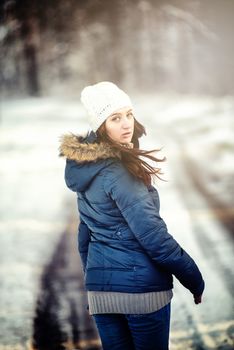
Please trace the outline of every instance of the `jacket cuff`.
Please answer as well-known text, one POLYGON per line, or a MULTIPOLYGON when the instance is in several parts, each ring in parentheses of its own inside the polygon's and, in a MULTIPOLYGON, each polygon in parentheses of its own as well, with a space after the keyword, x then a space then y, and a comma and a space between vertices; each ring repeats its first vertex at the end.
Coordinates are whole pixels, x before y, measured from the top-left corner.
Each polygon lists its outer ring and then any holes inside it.
POLYGON ((196 289, 191 290, 191 293, 196 296, 198 296, 202 295, 203 292, 205 287, 205 283, 203 279, 202 282, 196 289))

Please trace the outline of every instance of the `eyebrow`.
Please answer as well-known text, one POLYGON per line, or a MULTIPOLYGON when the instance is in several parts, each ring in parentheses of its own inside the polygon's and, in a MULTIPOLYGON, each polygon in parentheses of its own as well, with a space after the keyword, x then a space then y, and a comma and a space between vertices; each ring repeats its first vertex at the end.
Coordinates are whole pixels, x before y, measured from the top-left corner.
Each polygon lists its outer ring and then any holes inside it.
MULTIPOLYGON (((121 113, 120 113, 115 113, 110 116, 121 115, 121 113)), ((127 112, 127 113, 133 110, 131 109, 130 108, 127 112)))

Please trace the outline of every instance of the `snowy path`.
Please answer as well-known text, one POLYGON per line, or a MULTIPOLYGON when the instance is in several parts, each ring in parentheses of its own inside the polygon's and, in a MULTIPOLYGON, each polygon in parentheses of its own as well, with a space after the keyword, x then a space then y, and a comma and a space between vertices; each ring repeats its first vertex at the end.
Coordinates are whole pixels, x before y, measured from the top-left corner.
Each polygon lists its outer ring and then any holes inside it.
POLYGON ((1 264, 0 269, 1 288, 0 309, 0 349, 7 345, 15 347, 16 345, 23 346, 31 337, 33 322, 34 310, 40 289, 40 279, 45 266, 50 260, 56 246, 60 240, 63 231, 66 226, 69 208, 66 204, 66 199, 69 195, 64 185, 63 175, 64 161, 58 158, 58 139, 60 135, 77 122, 76 108, 71 103, 50 99, 27 99, 2 103, 1 108, 0 143, 1 161, 0 176, 1 180, 0 229, 1 264))
POLYGON ((202 305, 193 305, 192 296, 175 280, 176 285, 172 307, 171 342, 172 346, 171 349, 233 349, 234 325, 233 317, 234 313, 233 295, 234 285, 234 279, 232 267, 234 262, 233 259, 234 254, 233 243, 230 235, 218 221, 204 199, 196 190, 183 165, 179 156, 175 158, 175 145, 173 145, 173 156, 168 155, 168 163, 170 163, 172 181, 174 182, 173 188, 162 188, 161 195, 163 206, 165 209, 163 215, 168 225, 170 231, 173 235, 192 256, 198 264, 204 276, 206 283, 206 287, 202 305))
MULTIPOLYGON (((53 307, 48 311, 57 314, 61 334, 70 335, 77 331, 75 321, 84 311, 79 302, 84 297, 81 291, 75 299, 75 292, 82 289, 79 267, 75 268, 79 262, 76 252, 76 222, 73 217, 76 213, 74 206, 75 196, 65 188, 63 178, 64 160, 57 158, 58 136, 68 131, 79 132, 85 131, 87 126, 82 120, 80 106, 75 102, 58 101, 50 99, 36 99, 7 103, 2 106, 0 137, 1 167, 1 216, 0 233, 1 261, 0 274, 1 278, 0 325, 1 333, 0 350, 24 349, 35 332, 35 306, 47 295, 57 299, 53 307), (73 220, 67 231, 67 240, 64 231, 72 216, 73 220), (71 316, 71 307, 77 311, 71 316)), ((233 242, 230 235, 216 219, 202 196, 196 190, 181 157, 181 151, 164 120, 152 119, 152 113, 159 114, 167 100, 163 99, 150 104, 148 100, 142 100, 138 107, 149 130, 149 137, 143 141, 143 147, 153 148, 165 145, 162 153, 169 159, 163 167, 168 182, 157 182, 161 198, 161 213, 168 225, 169 231, 194 258, 203 272, 207 284, 203 304, 196 306, 193 302, 192 295, 176 282, 172 306, 171 341, 171 350, 206 349, 233 349, 234 327, 233 303, 232 299, 233 287, 233 242)), ((84 330, 79 334, 80 340, 85 340, 84 329, 89 322, 82 323, 79 317, 78 325, 84 330)), ((94 335, 91 324, 89 334, 94 335)), ((48 309, 50 304, 44 304, 48 309)))
MULTIPOLYGON (((233 300, 234 280, 234 253, 233 238, 220 223, 204 197, 198 192, 189 173, 183 157, 183 152, 170 125, 165 122, 160 125, 160 108, 157 119, 149 119, 150 130, 149 135, 151 140, 145 145, 152 148, 153 140, 160 142, 160 146, 166 145, 162 154, 167 156, 168 161, 164 169, 168 183, 157 183, 160 189, 162 209, 161 213, 168 225, 169 230, 180 243, 192 256, 198 264, 204 276, 206 287, 202 305, 194 305, 191 295, 175 280, 174 299, 172 303, 171 342, 171 349, 234 349, 234 304, 233 300)), ((200 176, 199 170, 193 177, 200 176)), ((207 115, 203 114, 204 121, 207 115)))

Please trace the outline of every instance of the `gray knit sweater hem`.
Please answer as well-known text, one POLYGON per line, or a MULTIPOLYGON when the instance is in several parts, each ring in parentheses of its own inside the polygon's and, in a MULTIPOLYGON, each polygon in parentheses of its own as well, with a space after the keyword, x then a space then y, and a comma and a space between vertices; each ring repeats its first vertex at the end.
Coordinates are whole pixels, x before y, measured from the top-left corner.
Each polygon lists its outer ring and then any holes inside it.
POLYGON ((172 290, 168 290, 164 291, 157 292, 137 293, 133 293, 111 292, 88 291, 88 297, 89 311, 90 315, 104 313, 111 313, 134 314, 138 314, 151 313, 156 311, 160 309, 166 305, 170 302, 173 296, 172 290))

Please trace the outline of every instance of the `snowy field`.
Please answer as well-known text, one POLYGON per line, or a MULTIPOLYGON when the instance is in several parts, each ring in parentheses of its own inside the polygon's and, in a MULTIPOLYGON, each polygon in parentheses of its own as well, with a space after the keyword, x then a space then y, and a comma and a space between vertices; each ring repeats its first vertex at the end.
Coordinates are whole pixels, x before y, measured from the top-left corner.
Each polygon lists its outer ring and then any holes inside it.
POLYGON ((186 96, 165 96, 158 99, 153 96, 149 96, 141 100, 139 97, 140 106, 139 110, 149 126, 149 131, 153 134, 155 140, 155 131, 157 136, 156 139, 161 139, 162 130, 167 138, 167 146, 170 139, 179 147, 179 151, 189 159, 195 166, 196 170, 205 186, 215 197, 228 206, 234 207, 234 183, 233 179, 234 173, 234 96, 228 96, 221 98, 186 96))
POLYGON ((66 198, 69 194, 64 185, 63 175, 64 161, 58 157, 58 142, 59 136, 78 120, 75 114, 77 106, 73 107, 71 103, 67 104, 56 100, 38 99, 32 100, 11 101, 2 105, 1 116, 0 144, 1 150, 1 210, 0 238, 1 242, 1 266, 0 270, 1 282, 1 297, 0 304, 1 334, 0 338, 4 343, 21 344, 30 338, 35 302, 39 287, 39 280, 44 266, 48 262, 63 231, 69 214, 66 204, 66 198))
MULTIPOLYGON (((64 160, 58 157, 59 136, 65 132, 84 133, 87 129, 84 111, 78 102, 51 98, 40 98, 3 102, 1 108, 0 148, 1 156, 0 175, 1 179, 0 230, 1 264, 0 268, 1 288, 0 311, 0 349, 24 349, 32 335, 32 319, 34 315, 35 304, 40 288, 39 283, 41 275, 63 233, 69 217, 70 203, 74 203, 75 197, 65 186, 63 178, 64 160)), ((214 263, 211 256, 207 256, 197 242, 201 229, 197 235, 192 222, 190 208, 196 220, 196 224, 201 226, 216 247, 215 254, 224 255, 220 261, 226 270, 233 266, 233 243, 230 235, 215 222, 208 223, 209 212, 204 209, 205 204, 195 197, 182 198, 177 188, 176 177, 180 179, 178 163, 184 156, 189 160, 198 177, 208 192, 226 206, 233 209, 234 139, 234 97, 216 98, 172 95, 174 96, 139 96, 134 98, 137 119, 145 125, 148 131, 148 138, 142 139, 142 147, 148 148, 163 147, 161 154, 167 156, 168 160, 163 167, 168 182, 157 182, 161 196, 162 213, 175 237, 191 254, 197 260, 205 276, 210 282, 204 304, 195 307, 192 303, 192 297, 177 284, 175 290, 181 297, 179 301, 174 300, 172 323, 172 335, 175 340, 171 349, 182 349, 175 339, 188 339, 189 333, 193 338, 198 333, 206 349, 215 349, 216 344, 224 342, 220 337, 220 330, 233 329, 233 311, 232 296, 230 290, 218 280, 212 268, 214 263), (213 325, 214 336, 206 334, 205 328, 213 325), (195 202, 200 204, 194 208, 195 202), (194 233, 188 237, 188 232, 194 233), (189 313, 193 315, 192 321, 189 313)), ((219 349, 231 349, 229 339, 224 347, 219 349)), ((196 349, 186 340, 187 349, 196 349)), ((186 192, 186 178, 184 184, 186 192)))

